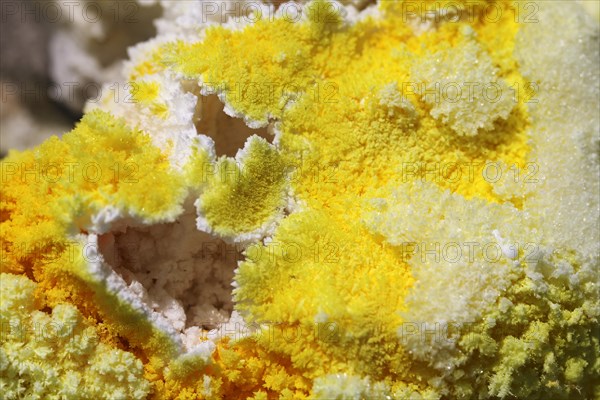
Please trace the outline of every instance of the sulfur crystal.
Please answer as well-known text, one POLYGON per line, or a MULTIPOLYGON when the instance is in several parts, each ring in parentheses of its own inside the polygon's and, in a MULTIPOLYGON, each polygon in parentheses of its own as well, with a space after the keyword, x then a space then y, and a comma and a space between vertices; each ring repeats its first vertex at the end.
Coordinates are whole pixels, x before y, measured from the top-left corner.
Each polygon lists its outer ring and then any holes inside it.
POLYGON ((558 1, 380 1, 240 2, 235 15, 220 19, 218 3, 164 0, 155 38, 132 47, 119 79, 130 88, 125 99, 105 90, 101 101, 89 103, 81 121, 60 139, 54 136, 32 150, 11 152, 2 162, 1 214, 0 390, 4 399, 457 399, 600 399, 599 200, 599 24, 579 3, 558 1))

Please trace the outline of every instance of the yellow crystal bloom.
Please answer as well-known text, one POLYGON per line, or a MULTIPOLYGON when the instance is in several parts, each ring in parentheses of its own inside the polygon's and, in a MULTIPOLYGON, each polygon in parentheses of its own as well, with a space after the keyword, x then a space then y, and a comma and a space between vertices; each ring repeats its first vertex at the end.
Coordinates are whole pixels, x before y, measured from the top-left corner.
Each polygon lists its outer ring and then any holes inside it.
POLYGON ((217 10, 190 2, 173 5, 176 23, 165 19, 157 38, 133 48, 125 72, 134 102, 113 104, 106 95, 62 141, 54 137, 34 150, 10 154, 2 163, 2 262, 3 298, 2 322, 27 319, 14 305, 23 303, 37 318, 53 320, 94 333, 100 342, 73 362, 67 354, 82 341, 74 336, 49 345, 24 345, 13 335, 2 341, 0 367, 10 375, 2 384, 11 399, 26 395, 68 396, 76 382, 89 381, 91 393, 106 391, 130 398, 183 399, 283 399, 600 398, 598 182, 598 24, 575 4, 557 2, 467 1, 384 1, 361 10, 335 2, 317 0, 304 4, 260 5, 224 23, 205 22, 217 10), (54 369, 40 372, 21 363, 30 351, 54 369), (114 361, 95 367, 97 353, 114 352, 114 361), (93 362, 84 372, 72 372, 86 356, 93 362), (113 377, 125 368, 132 376, 125 382, 113 377), (58 351, 55 361, 47 360, 48 348, 58 351), (44 305, 33 305, 33 293, 44 305))

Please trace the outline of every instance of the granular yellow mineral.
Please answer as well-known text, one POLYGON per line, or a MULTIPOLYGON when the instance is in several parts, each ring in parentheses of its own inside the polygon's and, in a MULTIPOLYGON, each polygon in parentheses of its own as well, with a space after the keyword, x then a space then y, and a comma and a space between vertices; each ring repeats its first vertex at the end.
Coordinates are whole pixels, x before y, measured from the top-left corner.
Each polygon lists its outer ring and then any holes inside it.
POLYGON ((162 1, 165 11, 154 39, 131 48, 121 77, 129 89, 126 101, 107 90, 100 102, 92 103, 73 131, 28 151, 10 153, 2 162, 1 215, 0 390, 4 399, 517 399, 600 399, 599 202, 599 24, 579 3, 556 1, 344 1, 316 0, 296 3, 162 1))

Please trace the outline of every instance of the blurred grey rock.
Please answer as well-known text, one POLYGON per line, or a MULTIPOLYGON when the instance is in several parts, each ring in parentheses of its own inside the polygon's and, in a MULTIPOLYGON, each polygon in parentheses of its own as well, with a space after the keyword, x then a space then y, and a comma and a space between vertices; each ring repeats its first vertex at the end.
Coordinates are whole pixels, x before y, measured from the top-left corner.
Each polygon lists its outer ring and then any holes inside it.
POLYGON ((102 84, 115 80, 129 46, 153 37, 156 31, 152 21, 163 13, 161 5, 133 0, 80 0, 76 1, 20 0, 1 0, 0 55, 0 152, 4 154, 10 149, 25 149, 36 145, 52 134, 60 135, 70 130, 78 119, 88 98, 98 96, 102 84))

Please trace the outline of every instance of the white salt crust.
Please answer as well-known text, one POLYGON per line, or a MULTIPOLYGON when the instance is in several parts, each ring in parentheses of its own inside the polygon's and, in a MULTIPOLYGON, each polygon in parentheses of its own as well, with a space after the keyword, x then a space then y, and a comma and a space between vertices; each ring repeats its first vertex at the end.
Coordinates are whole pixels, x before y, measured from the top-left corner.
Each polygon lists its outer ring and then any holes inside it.
POLYGON ((160 331, 166 334, 183 354, 200 355, 207 361, 214 348, 214 342, 225 334, 238 335, 246 331, 244 322, 233 310, 231 294, 234 271, 241 257, 242 246, 227 243, 216 237, 196 229, 196 214, 190 198, 175 218, 173 222, 156 223, 144 220, 123 210, 109 206, 90 217, 91 222, 84 228, 91 233, 87 235, 78 234, 73 238, 84 243, 86 270, 96 282, 103 282, 107 295, 115 296, 140 313, 140 317, 148 320, 160 331), (235 324, 236 329, 220 329, 228 324, 235 324))
POLYGON ((116 273, 112 267, 105 262, 100 247, 98 235, 93 234, 81 235, 75 238, 82 241, 85 245, 85 259, 87 263, 87 268, 86 272, 97 282, 102 282, 106 291, 117 297, 122 301, 127 303, 149 321, 152 323, 155 328, 167 334, 178 348, 182 348, 182 343, 181 339, 174 329, 162 315, 153 312, 134 291, 129 289, 127 284, 120 275, 116 273))
POLYGON ((422 59, 415 60, 411 73, 415 81, 422 84, 419 90, 422 100, 431 106, 430 114, 436 119, 451 127, 458 134, 464 136, 476 136, 480 131, 493 129, 495 120, 507 118, 515 104, 508 86, 504 80, 500 79, 490 57, 473 38, 466 35, 464 44, 460 44, 455 48, 445 50, 427 55, 422 59))
MULTIPOLYGON (((231 293, 234 270, 241 257, 241 247, 227 244, 221 240, 207 233, 198 231, 195 227, 196 215, 189 201, 185 212, 179 216, 175 222, 150 225, 122 226, 99 237, 98 243, 103 263, 90 265, 90 271, 100 279, 109 282, 108 290, 147 315, 165 332, 189 352, 202 345, 201 339, 208 336, 202 334, 201 329, 209 331, 229 321, 233 310, 231 293)), ((220 335, 213 335, 215 340, 220 335)))
MULTIPOLYGON (((502 205, 490 203, 480 199, 467 200, 461 195, 443 191, 432 183, 415 182, 393 185, 385 197, 372 199, 370 207, 363 216, 366 226, 374 233, 381 235, 392 245, 402 249, 416 282, 406 301, 406 311, 401 312, 404 321, 420 325, 423 331, 442 332, 447 325, 469 323, 475 321, 488 309, 493 306, 502 293, 511 283, 511 272, 525 256, 529 256, 539 246, 541 237, 537 234, 531 216, 508 203, 502 205), (499 227, 496 221, 503 221, 499 227)), ((432 366, 445 373, 452 372, 459 358, 455 352, 455 343, 451 340, 425 340, 419 335, 406 335, 399 329, 399 337, 415 358, 432 362, 432 366)))
POLYGON ((539 181, 524 202, 524 207, 539 214, 541 231, 545 233, 547 242, 553 246, 562 249, 575 248, 582 254, 598 262, 600 251, 600 228, 598 224, 600 213, 600 171, 598 158, 600 151, 600 112, 598 108, 600 95, 600 53, 598 24, 581 6, 565 1, 540 1, 539 23, 525 25, 518 35, 515 53, 525 78, 539 84, 538 103, 528 105, 533 124, 530 135, 532 150, 530 161, 537 165, 539 181))
MULTIPOLYGON (((538 102, 529 104, 532 125, 529 133, 532 152, 528 160, 533 166, 536 180, 514 184, 504 181, 494 184, 494 191, 507 199, 524 199, 521 211, 508 203, 499 205, 480 200, 467 200, 431 185, 418 183, 398 185, 384 197, 371 200, 371 209, 364 214, 365 223, 373 232, 381 235, 393 246, 412 241, 430 250, 438 244, 474 242, 498 247, 504 257, 484 257, 476 252, 474 262, 454 261, 453 257, 444 257, 443 250, 433 252, 441 257, 437 263, 432 255, 419 253, 408 261, 417 282, 407 301, 407 312, 401 313, 404 319, 434 331, 447 322, 457 323, 474 321, 493 307, 510 307, 501 295, 511 282, 510 273, 523 268, 539 293, 545 292, 547 277, 563 277, 573 290, 579 290, 581 282, 597 280, 599 257, 599 155, 600 116, 598 111, 600 59, 598 41, 598 26, 585 11, 570 2, 540 2, 539 23, 525 25, 518 35, 515 52, 525 78, 539 83, 538 102), (566 252, 575 251, 578 272, 566 262, 555 265, 545 261, 554 252, 566 252), (488 221, 502 221, 501 225, 492 224, 488 221), (515 252, 513 244, 519 245, 519 252, 515 252)), ((417 335, 405 337, 408 350, 418 359, 428 361, 445 376, 451 374, 461 361, 454 344, 449 340, 427 341, 417 335)), ((441 382, 430 382, 434 387, 441 382)))

